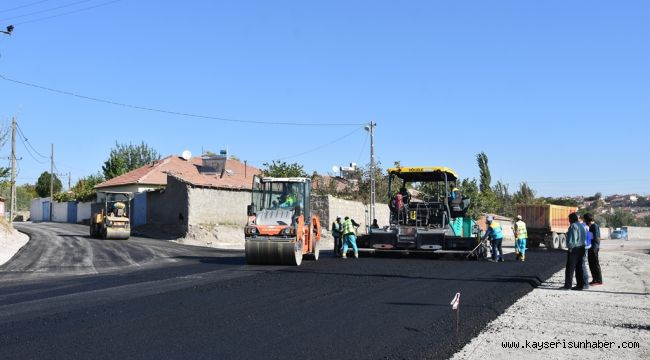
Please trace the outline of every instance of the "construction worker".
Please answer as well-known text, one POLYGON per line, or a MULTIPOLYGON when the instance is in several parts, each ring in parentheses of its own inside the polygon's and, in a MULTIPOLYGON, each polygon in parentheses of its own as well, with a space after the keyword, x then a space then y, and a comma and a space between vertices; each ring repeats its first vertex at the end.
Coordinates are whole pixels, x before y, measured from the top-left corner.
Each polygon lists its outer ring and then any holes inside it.
POLYGON ((358 258, 358 250, 356 242, 356 235, 355 228, 353 224, 353 220, 346 216, 343 223, 343 231, 342 229, 344 239, 343 243, 342 254, 342 258, 346 260, 347 256, 348 245, 352 246, 354 251, 354 255, 355 259, 358 258))
POLYGON ((337 216, 334 222, 332 223, 331 232, 334 238, 334 249, 335 255, 339 255, 341 253, 342 239, 342 235, 343 225, 341 222, 341 217, 337 216))
POLYGON ((485 239, 491 239, 492 249, 492 261, 497 262, 504 262, 502 248, 503 232, 502 228, 500 224, 494 220, 492 216, 487 216, 486 218, 487 230, 482 240, 485 241, 485 239), (498 256, 496 255, 498 250, 498 256))
POLYGON ((527 231, 525 222, 523 222, 521 214, 516 216, 517 220, 514 225, 515 245, 515 251, 517 259, 521 261, 525 261, 525 257, 527 238, 527 231))

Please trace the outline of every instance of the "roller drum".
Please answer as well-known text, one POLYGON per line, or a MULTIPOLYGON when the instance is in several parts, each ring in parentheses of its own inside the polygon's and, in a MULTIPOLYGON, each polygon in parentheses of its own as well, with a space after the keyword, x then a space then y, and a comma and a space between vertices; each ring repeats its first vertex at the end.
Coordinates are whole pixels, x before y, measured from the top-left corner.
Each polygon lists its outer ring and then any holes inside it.
POLYGON ((130 236, 130 229, 118 228, 106 228, 105 231, 105 239, 112 240, 128 240, 130 236))
MULTIPOLYGON (((245 245, 246 260, 248 264, 265 265, 286 265, 297 266, 301 264, 303 256, 302 251, 302 247, 298 245, 295 241, 283 241, 261 240, 246 240, 245 245)), ((301 245, 303 243, 297 243, 301 245)))

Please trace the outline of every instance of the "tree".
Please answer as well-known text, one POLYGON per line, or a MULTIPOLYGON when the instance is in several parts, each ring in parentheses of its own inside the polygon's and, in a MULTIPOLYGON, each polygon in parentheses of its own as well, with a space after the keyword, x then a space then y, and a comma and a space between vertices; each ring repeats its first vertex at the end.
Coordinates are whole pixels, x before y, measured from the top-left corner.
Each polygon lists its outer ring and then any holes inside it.
MULTIPOLYGON (((50 182, 51 176, 49 172, 43 172, 39 177, 35 186, 35 190, 39 197, 50 197, 50 182)), ((53 187, 54 193, 60 192, 62 188, 62 183, 54 173, 54 180, 53 187)))
POLYGON ((139 145, 125 144, 116 143, 115 147, 111 149, 109 156, 102 167, 104 177, 108 180, 130 171, 151 163, 160 159, 160 154, 143 142, 139 145))
POLYGON ((479 167, 480 175, 480 188, 479 186, 481 192, 491 192, 491 176, 490 171, 488 165, 488 160, 487 155, 483 152, 476 155, 476 159, 479 167))
POLYGON ((535 192, 526 182, 522 182, 518 191, 513 194, 513 203, 516 205, 521 205, 534 204, 536 203, 535 196, 535 192))
POLYGON ((618 228, 624 226, 636 226, 636 219, 634 215, 631 211, 624 209, 618 208, 615 209, 613 214, 605 215, 605 217, 610 227, 618 228))
POLYGON ((60 201, 79 201, 84 202, 94 200, 96 196, 96 191, 94 190, 94 186, 104 181, 104 178, 100 172, 96 174, 87 176, 78 180, 76 184, 71 188, 71 192, 56 194, 55 196, 55 200, 60 201))
POLYGON ((271 164, 267 163, 263 163, 264 168, 261 170, 262 176, 277 177, 306 177, 308 176, 303 167, 304 166, 297 163, 288 164, 285 162, 278 160, 273 160, 271 164))
POLYGON ((515 210, 512 203, 512 197, 509 193, 508 185, 504 183, 499 180, 493 188, 493 192, 495 195, 497 203, 496 213, 507 216, 513 217, 516 215, 515 210))

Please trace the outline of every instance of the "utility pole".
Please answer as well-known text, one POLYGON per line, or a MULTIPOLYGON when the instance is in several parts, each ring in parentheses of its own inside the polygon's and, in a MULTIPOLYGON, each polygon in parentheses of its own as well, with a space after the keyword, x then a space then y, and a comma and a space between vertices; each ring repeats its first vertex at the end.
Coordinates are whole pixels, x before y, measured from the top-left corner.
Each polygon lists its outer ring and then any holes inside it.
POLYGON ((71 191, 71 172, 69 172, 68 175, 68 191, 71 191))
POLYGON ((51 167, 50 178, 51 176, 50 185, 50 196, 49 217, 49 221, 52 222, 53 206, 54 198, 53 200, 54 179, 54 148, 52 143, 51 145, 51 167))
POLYGON ((17 208, 16 203, 16 156, 15 152, 16 136, 16 120, 14 116, 12 119, 12 139, 11 162, 11 179, 10 210, 9 221, 12 222, 15 217, 17 208))
POLYGON ((372 222, 375 218, 376 187, 375 171, 374 148, 374 128, 377 124, 371 121, 368 125, 364 126, 365 130, 369 131, 370 137, 370 204, 369 221, 372 222))

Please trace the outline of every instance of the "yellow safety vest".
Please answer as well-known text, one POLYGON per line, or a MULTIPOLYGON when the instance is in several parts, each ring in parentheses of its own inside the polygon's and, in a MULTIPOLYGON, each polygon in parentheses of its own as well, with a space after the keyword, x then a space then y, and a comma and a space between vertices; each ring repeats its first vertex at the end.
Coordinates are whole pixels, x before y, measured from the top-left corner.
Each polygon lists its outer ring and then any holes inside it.
POLYGON ((354 228, 350 219, 343 221, 343 231, 342 231, 344 235, 350 234, 354 234, 355 233, 354 228))
POLYGON ((517 239, 526 239, 528 238, 527 234, 527 230, 526 225, 523 221, 520 220, 515 223, 515 228, 517 235, 517 239))

